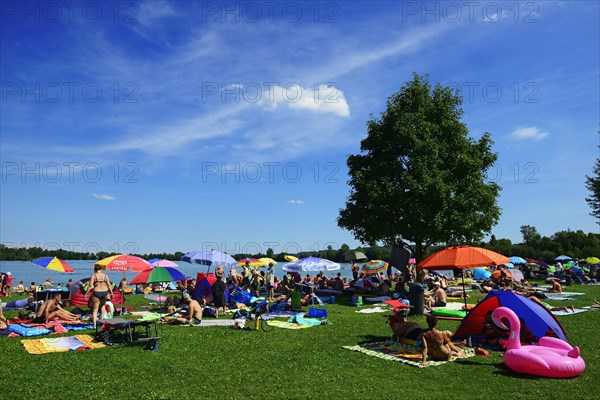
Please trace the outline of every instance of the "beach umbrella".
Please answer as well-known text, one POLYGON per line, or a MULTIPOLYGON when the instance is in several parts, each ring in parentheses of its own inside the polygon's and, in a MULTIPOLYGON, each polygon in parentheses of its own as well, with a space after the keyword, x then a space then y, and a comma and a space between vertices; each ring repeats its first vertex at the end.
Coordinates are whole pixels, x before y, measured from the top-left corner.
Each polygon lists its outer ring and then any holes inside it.
POLYGON ((389 264, 381 260, 372 260, 362 265, 362 270, 365 274, 366 275, 370 275, 377 274, 380 272, 382 272, 388 268, 389 264))
POLYGON ((555 261, 568 261, 572 260, 572 258, 568 256, 564 255, 560 255, 553 260, 555 261))
POLYGON ((287 263, 283 266, 283 270, 289 272, 295 271, 298 272, 312 272, 324 270, 331 271, 338 270, 342 268, 339 264, 329 260, 311 256, 311 257, 302 258, 292 263, 287 263))
POLYGON ((148 268, 144 270, 139 273, 131 280, 130 284, 142 284, 157 283, 177 281, 182 281, 186 280, 186 276, 177 269, 170 267, 156 267, 152 268, 148 268))
POLYGON ((218 267, 216 266, 221 266, 229 268, 234 268, 238 265, 236 260, 228 254, 217 251, 211 250, 197 250, 186 253, 181 260, 189 263, 196 264, 205 265, 209 267, 208 269, 209 271, 211 266, 218 267))
POLYGON ((262 257, 264 258, 260 258, 258 259, 264 263, 264 265, 268 265, 272 263, 274 265, 278 264, 277 263, 274 259, 266 257, 262 257))
POLYGON ((149 261, 151 267, 167 267, 176 268, 180 266, 176 263, 172 261, 164 259, 152 259, 155 261, 149 260, 148 263, 149 261))
POLYGON ((288 255, 284 255, 285 260, 287 260, 289 262, 293 262, 298 260, 298 258, 294 256, 288 255))
POLYGON ((40 266, 52 271, 57 271, 66 273, 70 273, 74 272, 73 268, 68 264, 64 261, 56 257, 44 257, 31 261, 36 265, 40 266))
POLYGON ((513 256, 509 257, 511 263, 515 265, 519 265, 526 264, 527 262, 526 260, 520 257, 516 256, 513 256))
MULTIPOLYGON (((417 265, 417 269, 440 270, 468 269, 483 266, 492 266, 501 265, 510 262, 509 258, 493 251, 477 247, 465 246, 456 246, 447 248, 431 255, 422 261, 417 265)), ((466 309, 466 292, 464 280, 464 274, 462 274, 463 280, 463 296, 466 309)))
POLYGON ((366 278, 361 278, 355 280, 350 283, 350 287, 356 288, 367 289, 372 288, 373 286, 373 282, 366 278))
POLYGON ((515 268, 514 264, 509 262, 510 263, 507 263, 503 264, 503 266, 510 269, 511 268, 515 268))
POLYGON ((595 265, 600 263, 600 259, 596 257, 589 257, 585 260, 587 264, 590 264, 595 265))
POLYGON ((482 267, 478 267, 473 271, 473 275, 475 280, 484 280, 490 278, 492 274, 491 273, 490 271, 482 267))
POLYGON ((118 271, 125 272, 129 271, 138 272, 142 271, 150 267, 150 264, 145 260, 139 257, 128 255, 122 255, 124 254, 107 257, 97 262, 93 265, 98 266, 109 271, 118 271))
POLYGON ((366 260, 368 259, 364 253, 360 251, 348 251, 344 256, 345 261, 348 262, 360 260, 366 260))
POLYGON ((499 279, 501 276, 503 271, 507 276, 507 277, 513 279, 513 275, 506 269, 503 268, 493 271, 491 277, 494 279, 499 279))
POLYGON ((246 258, 242 259, 237 262, 237 266, 241 267, 245 265, 247 261, 252 267, 262 267, 269 264, 262 261, 260 259, 252 258, 246 258))
POLYGON ((373 275, 368 275, 370 276, 366 276, 363 278, 370 281, 374 284, 379 284, 381 283, 381 279, 377 276, 373 275))

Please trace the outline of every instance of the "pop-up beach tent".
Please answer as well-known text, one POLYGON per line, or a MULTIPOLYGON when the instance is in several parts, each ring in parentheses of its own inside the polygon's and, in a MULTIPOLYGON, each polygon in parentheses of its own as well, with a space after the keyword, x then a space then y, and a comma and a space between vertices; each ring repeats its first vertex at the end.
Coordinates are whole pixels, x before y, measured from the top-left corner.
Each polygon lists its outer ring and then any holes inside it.
POLYGON ((212 286, 216 281, 217 279, 215 275, 211 273, 197 273, 196 284, 193 296, 191 297, 194 299, 198 299, 203 296, 206 300, 207 304, 212 302, 212 286))
MULTIPOLYGON (((89 299, 84 299, 84 284, 88 282, 90 278, 86 278, 75 282, 70 286, 70 305, 75 306, 87 306, 89 299)), ((111 300, 112 304, 123 304, 125 300, 121 292, 115 287, 113 291, 113 296, 111 300)))
POLYGON ((555 336, 565 341, 567 341, 564 329, 552 313, 541 305, 525 297, 510 291, 491 291, 488 296, 469 312, 460 325, 454 335, 453 340, 462 340, 471 337, 472 342, 476 344, 484 337, 483 332, 483 325, 485 322, 485 316, 487 312, 501 306, 509 308, 516 313, 519 318, 522 318, 526 326, 532 334, 540 338, 544 336, 555 336))

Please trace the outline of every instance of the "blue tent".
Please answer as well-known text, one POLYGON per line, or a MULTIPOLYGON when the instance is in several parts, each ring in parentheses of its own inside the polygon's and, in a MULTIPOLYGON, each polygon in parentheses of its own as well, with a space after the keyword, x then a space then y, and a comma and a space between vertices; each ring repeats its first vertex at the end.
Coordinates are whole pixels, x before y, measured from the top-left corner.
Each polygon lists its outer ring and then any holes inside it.
POLYGON ((528 298, 517 294, 511 291, 491 291, 488 296, 469 312, 458 328, 454 336, 454 340, 461 340, 471 337, 473 342, 476 343, 483 338, 483 325, 485 322, 485 316, 487 312, 501 306, 507 307, 516 313, 518 317, 523 319, 525 326, 536 336, 540 338, 544 336, 555 336, 567 342, 566 334, 561 325, 551 312, 541 305, 528 298))

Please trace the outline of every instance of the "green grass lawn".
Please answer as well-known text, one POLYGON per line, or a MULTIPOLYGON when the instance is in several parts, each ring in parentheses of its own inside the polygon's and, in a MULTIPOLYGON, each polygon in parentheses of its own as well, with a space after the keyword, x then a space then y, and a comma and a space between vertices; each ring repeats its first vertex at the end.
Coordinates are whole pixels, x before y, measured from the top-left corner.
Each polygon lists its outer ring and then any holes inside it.
MULTIPOLYGON (((540 399, 598 399, 597 381, 600 376, 600 347, 598 343, 598 329, 600 325, 600 310, 559 318, 571 343, 580 347, 588 369, 575 379, 547 379, 518 375, 505 368, 500 353, 493 351, 489 357, 478 356, 439 366, 422 369, 346 350, 341 346, 389 339, 391 333, 386 319, 389 314, 358 314, 355 307, 343 305, 343 297, 338 296, 338 305, 326 305, 332 325, 300 330, 288 330, 276 328, 269 332, 215 327, 206 328, 167 326, 159 327, 160 340, 158 351, 145 351, 140 347, 113 346, 98 350, 40 355, 30 355, 25 351, 18 338, 0 337, 1 370, 2 384, 0 399, 192 399, 216 398, 221 399, 387 399, 453 398, 474 399, 523 398, 540 399)), ((593 299, 600 299, 600 286, 577 286, 566 289, 586 293, 572 302, 549 302, 556 305, 571 304, 579 307, 591 304, 593 299)), ((148 302, 140 296, 129 296, 128 305, 139 305, 148 302)), ((440 321, 440 329, 454 330, 459 322, 440 321)), ((425 326, 425 319, 421 316, 409 318, 425 326)), ((485 296, 476 294, 468 301, 473 303, 485 296)), ((6 311, 7 318, 15 314, 6 311)))

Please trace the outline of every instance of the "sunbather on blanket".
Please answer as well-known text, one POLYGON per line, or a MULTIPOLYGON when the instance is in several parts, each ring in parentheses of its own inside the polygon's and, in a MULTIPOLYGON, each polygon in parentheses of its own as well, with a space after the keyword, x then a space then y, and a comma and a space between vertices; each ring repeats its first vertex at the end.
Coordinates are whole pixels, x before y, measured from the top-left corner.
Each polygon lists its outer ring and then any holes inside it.
POLYGON ((451 342, 446 332, 437 330, 437 317, 433 315, 429 315, 427 318, 428 329, 421 334, 421 339, 423 343, 422 365, 426 365, 428 353, 432 360, 437 361, 447 361, 453 356, 460 356, 464 355, 464 351, 451 342))
POLYGON ((201 326, 202 318, 202 307, 198 301, 192 299, 188 292, 183 292, 183 301, 189 305, 189 309, 187 318, 181 317, 163 317, 160 321, 160 323, 167 324, 181 324, 185 326, 201 326))
POLYGON ((39 323, 46 323, 56 318, 70 322, 75 323, 79 322, 79 316, 71 313, 63 309, 60 304, 61 297, 61 293, 57 292, 51 299, 46 301, 39 307, 37 312, 36 317, 32 322, 39 323))
POLYGON ((395 315, 389 318, 389 322, 395 338, 399 339, 404 338, 415 341, 419 339, 421 335, 422 331, 421 327, 417 323, 413 322, 406 321, 406 314, 405 310, 399 310, 395 315))

